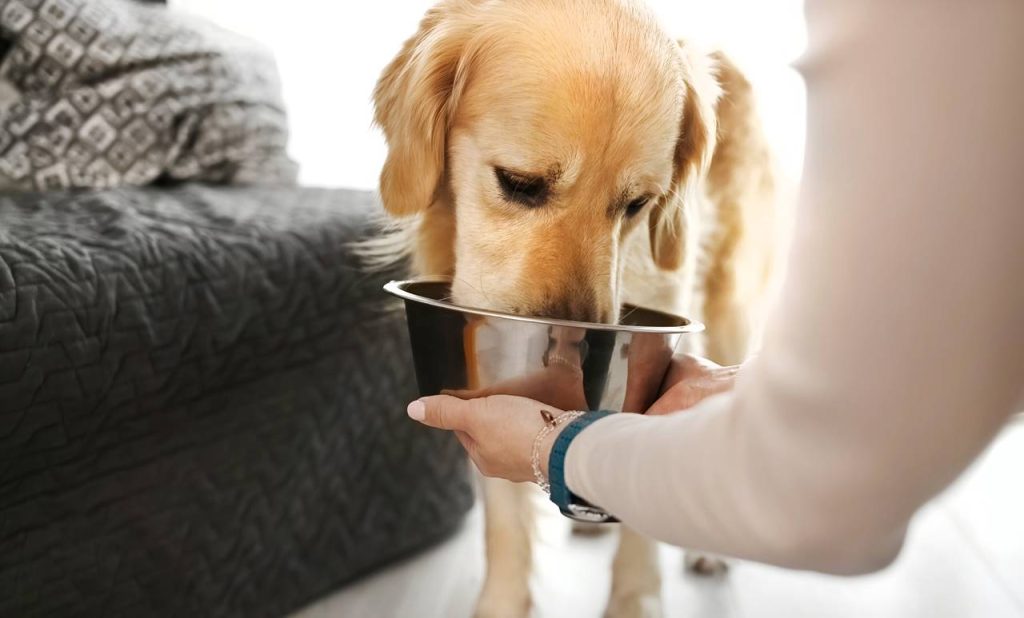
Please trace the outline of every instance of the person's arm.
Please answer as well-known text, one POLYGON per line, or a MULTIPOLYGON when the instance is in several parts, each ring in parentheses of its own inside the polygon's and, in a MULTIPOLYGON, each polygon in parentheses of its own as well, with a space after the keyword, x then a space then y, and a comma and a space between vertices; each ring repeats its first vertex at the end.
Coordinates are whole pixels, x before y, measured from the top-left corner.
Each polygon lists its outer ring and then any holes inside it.
POLYGON ((882 567, 896 557, 912 514, 956 478, 992 439, 1020 400, 1024 378, 1024 84, 1019 64, 1024 55, 1024 3, 992 0, 935 3, 924 0, 844 2, 808 1, 811 48, 803 67, 809 91, 809 140, 802 205, 786 284, 769 324, 761 354, 744 371, 734 392, 705 400, 688 413, 663 417, 618 415, 594 423, 571 443, 566 458, 566 483, 572 491, 641 532, 677 545, 792 567, 840 573, 866 572, 882 567))

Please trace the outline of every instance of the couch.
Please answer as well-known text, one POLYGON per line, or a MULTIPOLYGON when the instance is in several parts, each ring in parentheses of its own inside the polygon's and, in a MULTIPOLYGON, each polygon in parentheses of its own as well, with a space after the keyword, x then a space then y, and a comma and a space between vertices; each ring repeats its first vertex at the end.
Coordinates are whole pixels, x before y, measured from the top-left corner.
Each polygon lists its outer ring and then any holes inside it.
POLYGON ((0 195, 0 616, 281 616, 355 579, 445 538, 458 528, 474 497, 464 455, 451 437, 407 421, 403 407, 416 393, 402 312, 381 293, 381 284, 402 272, 368 270, 353 253, 352 242, 376 234, 379 206, 371 193, 299 188, 228 188, 186 183, 171 186, 0 195))

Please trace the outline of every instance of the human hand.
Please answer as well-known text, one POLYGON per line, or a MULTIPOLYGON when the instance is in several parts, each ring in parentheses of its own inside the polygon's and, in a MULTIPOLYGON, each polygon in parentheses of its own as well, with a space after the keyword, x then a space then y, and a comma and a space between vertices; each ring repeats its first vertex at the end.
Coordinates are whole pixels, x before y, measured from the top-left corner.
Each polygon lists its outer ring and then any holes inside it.
POLYGON ((733 388, 741 366, 730 366, 724 367, 704 358, 688 355, 674 357, 662 386, 662 394, 647 411, 647 415, 660 415, 688 409, 706 398, 733 388))
MULTIPOLYGON (((446 395, 420 398, 408 406, 408 413, 411 418, 431 427, 453 431, 480 472, 486 476, 502 478, 514 482, 534 481, 531 459, 534 440, 545 424, 541 411, 546 410, 556 418, 564 411, 527 398, 503 395, 498 395, 466 400, 446 395)), ((540 446, 540 467, 546 478, 550 451, 559 432, 552 431, 540 446)))

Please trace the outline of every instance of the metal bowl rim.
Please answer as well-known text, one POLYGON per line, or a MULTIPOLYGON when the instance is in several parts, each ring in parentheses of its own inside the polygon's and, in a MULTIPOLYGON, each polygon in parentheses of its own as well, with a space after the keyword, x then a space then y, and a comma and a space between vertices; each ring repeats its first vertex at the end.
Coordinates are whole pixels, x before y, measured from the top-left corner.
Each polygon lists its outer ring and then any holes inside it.
POLYGON ((640 326, 583 322, 519 315, 490 310, 461 306, 412 293, 405 289, 406 285, 428 283, 451 283, 451 279, 444 277, 425 277, 413 279, 391 281, 384 286, 385 291, 404 300, 432 306, 452 311, 487 317, 530 323, 605 331, 668 334, 681 334, 704 332, 705 327, 702 323, 670 313, 637 306, 644 311, 672 317, 687 322, 679 326, 640 326))

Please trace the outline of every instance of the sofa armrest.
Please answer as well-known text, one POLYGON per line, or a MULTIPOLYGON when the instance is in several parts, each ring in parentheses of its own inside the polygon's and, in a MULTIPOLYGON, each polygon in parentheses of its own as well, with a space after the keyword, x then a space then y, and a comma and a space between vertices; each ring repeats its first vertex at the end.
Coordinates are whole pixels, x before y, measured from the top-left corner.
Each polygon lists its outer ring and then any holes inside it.
POLYGON ((0 196, 0 444, 0 615, 44 616, 116 614, 250 616, 282 615, 377 567, 441 539, 455 529, 472 503, 471 483, 462 451, 450 437, 406 421, 403 407, 416 393, 404 322, 379 288, 398 272, 366 272, 351 251, 351 242, 375 233, 379 208, 373 195, 345 190, 183 187, 0 196))

